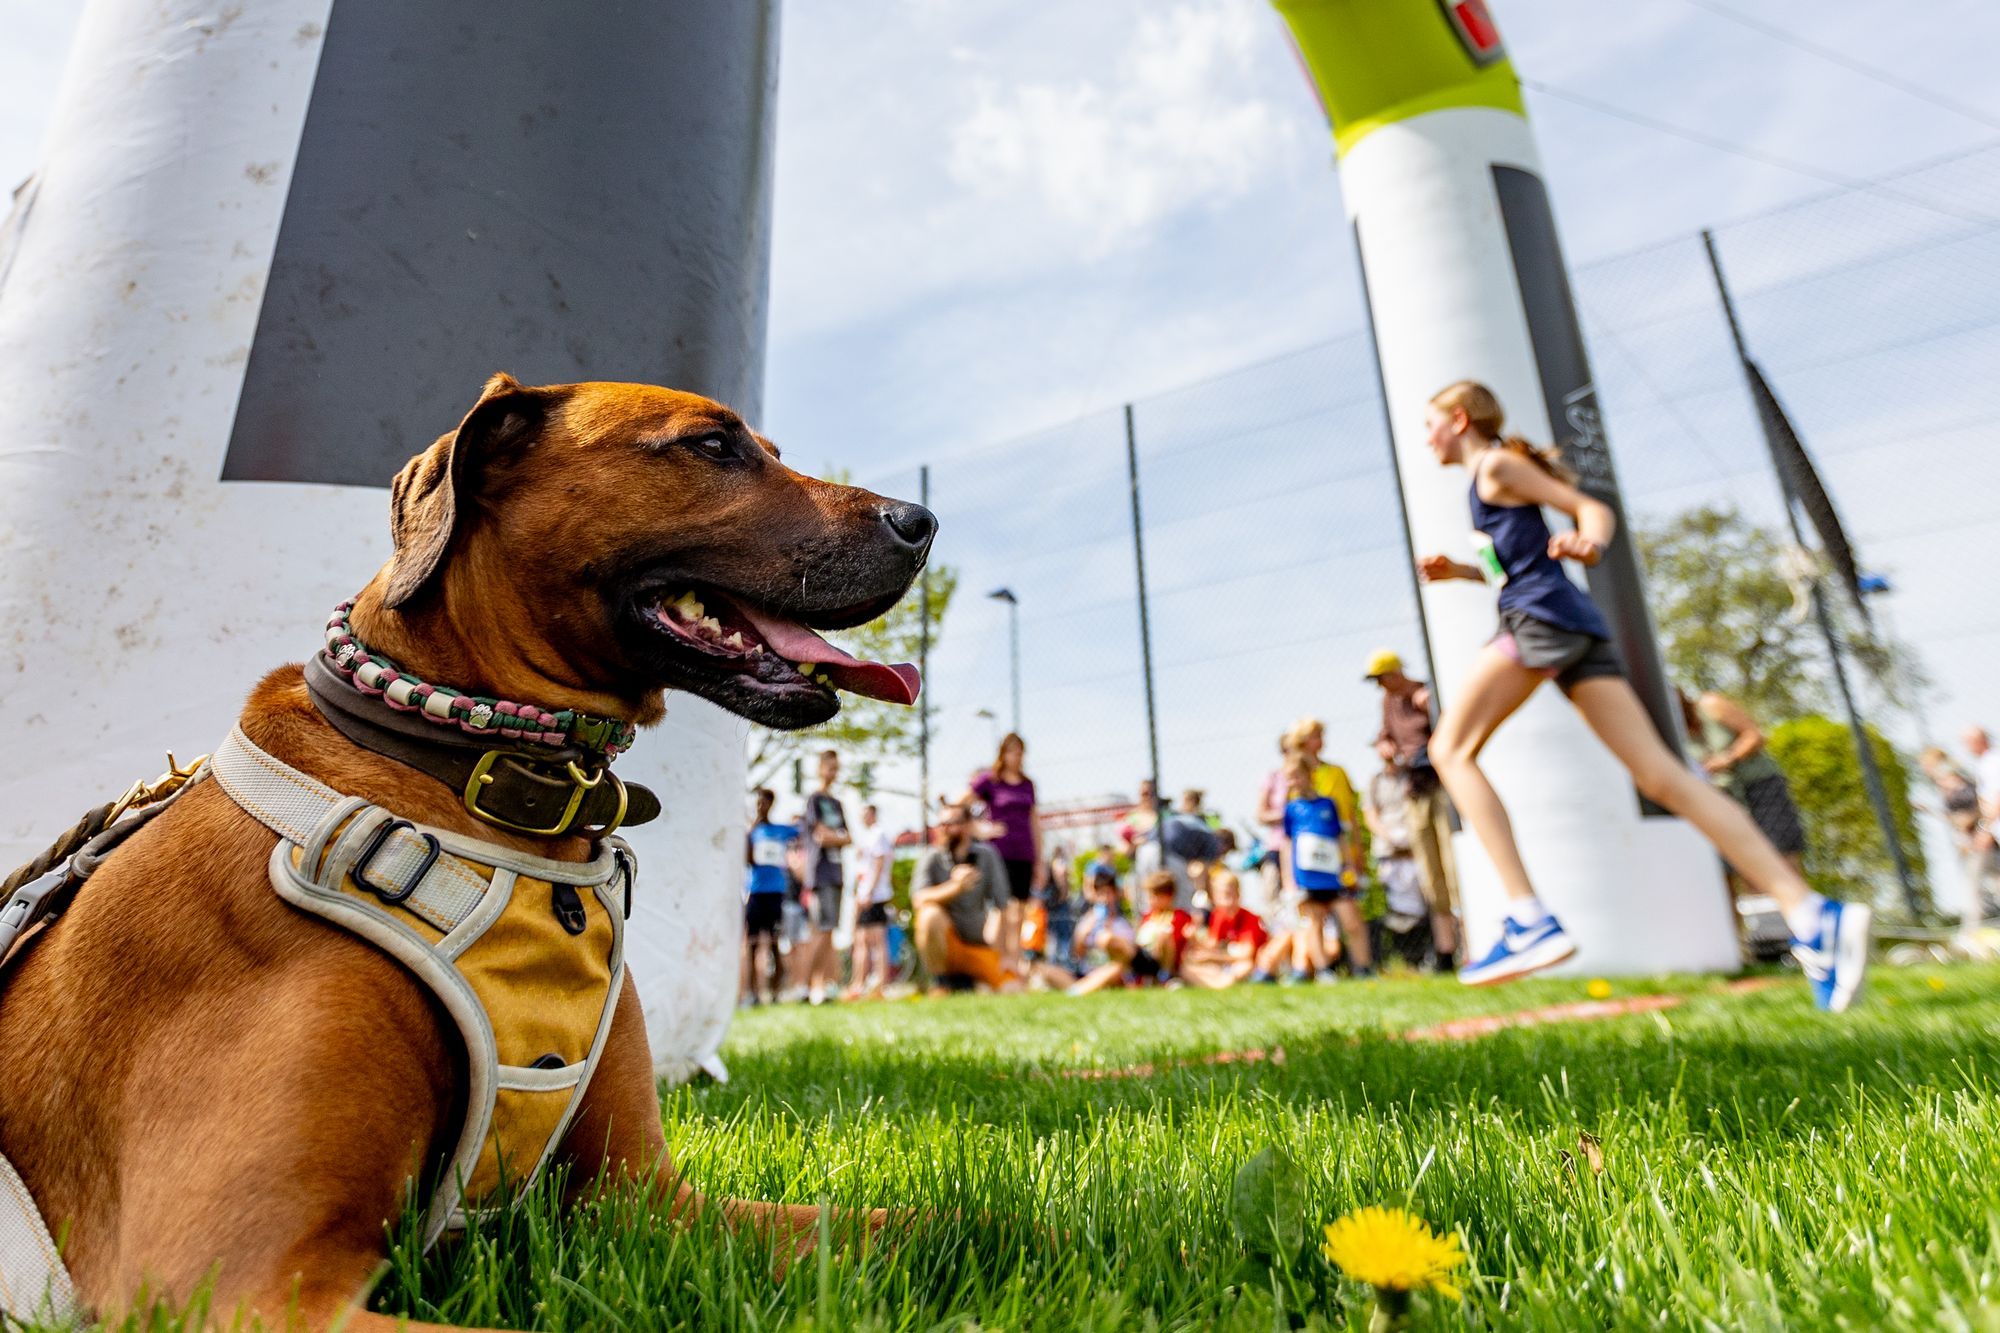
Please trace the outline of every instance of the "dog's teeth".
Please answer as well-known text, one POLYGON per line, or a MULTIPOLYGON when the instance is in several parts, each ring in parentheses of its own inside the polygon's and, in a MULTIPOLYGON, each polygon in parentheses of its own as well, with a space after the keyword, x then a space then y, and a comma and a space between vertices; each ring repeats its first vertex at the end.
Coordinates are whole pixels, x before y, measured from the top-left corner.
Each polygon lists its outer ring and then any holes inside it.
POLYGON ((796 668, 799 674, 808 678, 812 677, 813 664, 805 662, 796 663, 796 668))
POLYGON ((714 618, 704 616, 697 621, 698 627, 703 631, 717 637, 721 635, 721 624, 714 618))
POLYGON ((745 644, 740 632, 732 632, 724 641, 725 645, 740 651, 744 648, 745 644))

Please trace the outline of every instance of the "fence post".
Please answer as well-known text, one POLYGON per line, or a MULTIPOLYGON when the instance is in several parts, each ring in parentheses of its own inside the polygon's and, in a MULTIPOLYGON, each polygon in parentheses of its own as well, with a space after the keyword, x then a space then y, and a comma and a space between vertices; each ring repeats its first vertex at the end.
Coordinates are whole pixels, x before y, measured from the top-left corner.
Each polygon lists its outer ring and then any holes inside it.
POLYGON ((1124 407, 1124 416, 1137 583, 1137 601, 1140 626, 1144 690, 1146 709, 1150 774, 1154 796, 1154 812, 1157 820, 1161 806, 1160 768, 1153 669, 1145 572, 1138 466, 1133 406, 1128 402, 1124 407))
MULTIPOLYGON (((1818 575, 1810 576, 1811 604, 1825 643, 1838 695, 1850 725, 1865 788, 1894 867, 1907 906, 1913 918, 1922 916, 1914 879, 1891 812, 1884 783, 1846 674, 1842 650, 1818 575)), ((1781 489, 1785 514, 1796 546, 1805 546, 1796 510, 1798 499, 1795 487, 1781 455, 1776 432, 1779 425, 1770 418, 1776 401, 1757 392, 1759 374, 1750 356, 1722 270, 1712 232, 1704 228, 1701 235, 1739 362, 1747 378, 1781 489)))
MULTIPOLYGON (((930 644, 929 581, 929 566, 926 560, 919 581, 920 605, 919 676, 922 686, 918 700, 919 722, 919 747, 920 850, 929 845, 929 716, 931 709, 930 680, 928 670, 928 651, 930 644)), ((925 464, 919 467, 919 503, 929 509, 929 467, 925 464)))

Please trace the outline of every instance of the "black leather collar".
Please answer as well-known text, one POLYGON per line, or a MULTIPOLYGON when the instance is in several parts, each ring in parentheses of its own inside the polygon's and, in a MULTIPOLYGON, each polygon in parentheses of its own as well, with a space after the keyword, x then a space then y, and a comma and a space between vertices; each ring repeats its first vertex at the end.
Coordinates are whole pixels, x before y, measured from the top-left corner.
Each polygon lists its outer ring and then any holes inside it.
POLYGON ((433 777, 458 793, 469 813, 496 827, 541 836, 600 835, 618 827, 645 824, 662 812, 658 798, 646 787, 616 778, 603 754, 581 746, 496 749, 487 740, 403 712, 356 688, 317 653, 305 665, 305 681, 312 700, 327 721, 354 743, 433 777))

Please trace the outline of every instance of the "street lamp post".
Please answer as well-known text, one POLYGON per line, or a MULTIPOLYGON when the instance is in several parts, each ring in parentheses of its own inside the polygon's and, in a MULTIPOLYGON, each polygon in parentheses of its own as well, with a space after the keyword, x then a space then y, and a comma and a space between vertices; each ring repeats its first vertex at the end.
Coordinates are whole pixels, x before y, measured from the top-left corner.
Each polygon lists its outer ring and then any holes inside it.
POLYGON ((989 747, 997 745, 996 730, 997 715, 990 709, 983 707, 975 710, 974 716, 983 720, 987 723, 989 732, 989 747))
POLYGON ((1011 589, 1003 587, 988 593, 989 599, 1007 603, 1009 610, 1011 716, 1011 730, 1017 735, 1021 733, 1018 617, 1018 599, 1011 589))

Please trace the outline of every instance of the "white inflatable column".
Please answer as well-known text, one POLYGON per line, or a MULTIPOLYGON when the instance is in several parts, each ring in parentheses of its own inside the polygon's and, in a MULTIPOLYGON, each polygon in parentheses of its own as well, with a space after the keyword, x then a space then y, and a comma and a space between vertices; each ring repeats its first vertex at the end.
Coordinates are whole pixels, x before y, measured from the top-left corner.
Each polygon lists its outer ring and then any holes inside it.
MULTIPOLYGON (((593 357, 581 341, 602 330, 590 309, 548 309, 541 324, 482 318, 465 293, 546 292, 552 282, 588 289, 600 256, 585 244, 534 258, 509 243, 505 227, 541 202, 524 198, 518 179, 482 178, 480 132, 526 171, 537 144, 556 154, 588 153, 602 131, 586 114, 571 129, 528 126, 496 115, 443 67, 429 70, 472 117, 489 116, 465 135, 439 132, 429 148, 468 146, 463 160, 416 162, 415 174, 438 182, 444 200, 411 196, 407 214, 374 191, 397 191, 387 172, 341 179, 335 150, 361 142, 333 108, 373 95, 392 120, 396 99, 360 77, 389 74, 380 52, 393 49, 425 83, 425 62, 444 63, 464 44, 454 32, 383 39, 388 23, 424 23, 420 8, 290 0, 218 7, 188 0, 91 0, 73 47, 42 165, 0 237, 0 711, 8 763, 0 769, 0 865, 25 861, 85 810, 181 758, 213 748, 232 722, 253 682, 315 650, 327 611, 355 592, 389 554, 386 487, 393 465, 450 427, 496 368, 526 379, 675 378, 674 330, 643 314, 656 340, 607 339, 593 357), (460 236, 460 251, 441 257, 409 243, 408 217, 443 218, 460 236), (469 225, 449 213, 461 198, 491 212, 494 234, 482 249, 462 238, 469 225), (380 352, 373 366, 341 350, 343 336, 380 352), (328 246, 314 228, 343 228, 354 244, 328 246), (288 247, 286 292, 275 292, 274 261, 288 247), (343 78, 328 86, 336 45, 346 38, 343 78), (293 415, 275 458, 270 420, 293 415), (255 397, 262 413, 252 428, 238 408, 255 397), (310 309, 316 280, 332 295, 310 309)), ((660 792, 667 816, 629 834, 644 862, 627 951, 647 1013, 653 1050, 663 1074, 713 1061, 734 1004, 740 924, 743 725, 706 704, 676 696, 664 727, 644 736, 619 771, 660 792)), ((753 413, 761 374, 765 127, 751 117, 738 168, 756 178, 732 227, 746 279, 707 300, 735 302, 749 332, 708 363, 679 367, 753 413)), ((588 53, 518 32, 514 20, 535 24, 535 6, 513 0, 481 12, 553 66, 588 53)), ((656 252, 622 248, 616 235, 601 258, 617 275, 678 262, 663 241, 656 252)), ((767 50, 716 68, 749 83, 752 102, 767 97, 767 50)), ((527 86, 550 118, 575 109, 559 87, 527 86)), ((596 164, 619 188, 643 188, 622 165, 596 164)), ((651 44, 671 13, 617 40, 651 44)), ((576 65, 575 85, 602 77, 587 63, 576 65)), ((658 133, 634 107, 632 133, 658 133)), ((701 274, 663 280, 698 287, 701 274)))
MULTIPOLYGON (((1342 190, 1358 245, 1413 554, 1440 552, 1472 562, 1468 473, 1438 466, 1427 445, 1424 419, 1429 398, 1449 383, 1468 378, 1489 385, 1506 408, 1509 431, 1561 444, 1587 489, 1617 505, 1615 482, 1518 85, 1482 3, 1430 0, 1278 0, 1321 91, 1339 141, 1342 190)), ((1579 942, 1571 972, 1618 974, 1733 968, 1739 963, 1734 918, 1717 856, 1691 826, 1643 808, 1629 776, 1553 687, 1543 689, 1496 734, 1481 763, 1507 806, 1530 877, 1579 942)), ((1456 582, 1423 587, 1418 596, 1440 699, 1448 711, 1471 664, 1496 630, 1495 593, 1482 585, 1456 582)), ((1629 671, 1662 731, 1677 742, 1628 532, 1623 532, 1591 588, 1617 635, 1629 671)), ((1495 940, 1505 899, 1490 862, 1468 830, 1456 842, 1468 941, 1476 957, 1495 940)))

